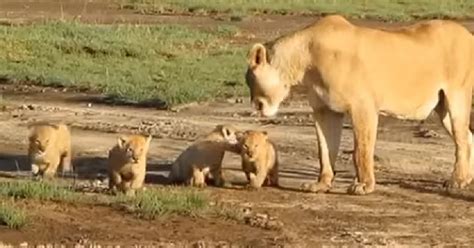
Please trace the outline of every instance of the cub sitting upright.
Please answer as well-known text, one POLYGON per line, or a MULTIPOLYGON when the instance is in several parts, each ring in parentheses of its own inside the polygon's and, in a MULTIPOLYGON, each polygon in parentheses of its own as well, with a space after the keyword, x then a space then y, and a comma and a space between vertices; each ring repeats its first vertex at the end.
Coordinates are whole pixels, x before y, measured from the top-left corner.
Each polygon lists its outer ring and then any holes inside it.
POLYGON ((108 160, 109 178, 109 189, 114 192, 118 189, 119 190, 127 195, 131 196, 135 195, 136 190, 142 189, 146 173, 147 154, 152 137, 151 136, 145 137, 141 135, 120 136, 117 143, 109 152, 108 160))
MULTIPOLYGON (((214 185, 219 186, 223 186, 226 184, 222 174, 222 162, 226 150, 235 153, 239 153, 239 149, 237 145, 236 128, 230 125, 217 125, 212 132, 196 141, 179 155, 172 166, 169 178, 170 183, 186 183, 197 186, 190 182, 198 181, 193 178, 196 173, 201 176, 204 176, 199 173, 199 171, 209 172, 214 180, 214 185)), ((203 185, 201 181, 197 184, 203 185)))
POLYGON ((188 185, 191 186, 195 187, 199 187, 201 188, 206 186, 206 179, 210 171, 210 167, 206 166, 193 165, 192 168, 192 174, 191 178, 188 179, 188 185))
POLYGON ((71 137, 69 129, 64 123, 57 123, 39 122, 41 123, 36 123, 29 126, 30 130, 29 139, 28 155, 31 166, 31 169, 34 176, 41 176, 47 179, 52 179, 55 175, 60 164, 62 168, 62 173, 72 172, 71 157, 71 137))
POLYGON ((269 139, 266 131, 258 131, 248 130, 239 136, 239 141, 241 148, 242 164, 242 168, 246 175, 250 188, 259 188, 264 184, 271 186, 278 186, 278 159, 276 147, 269 139))

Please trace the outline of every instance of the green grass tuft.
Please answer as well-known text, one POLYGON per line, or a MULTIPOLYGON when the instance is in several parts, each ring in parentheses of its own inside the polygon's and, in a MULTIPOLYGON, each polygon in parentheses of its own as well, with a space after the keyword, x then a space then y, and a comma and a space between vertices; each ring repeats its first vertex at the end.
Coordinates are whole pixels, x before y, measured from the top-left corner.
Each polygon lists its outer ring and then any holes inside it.
POLYGON ((239 94, 246 92, 243 82, 243 76, 245 68, 245 54, 242 48, 228 44, 228 39, 238 31, 235 27, 221 26, 209 31, 205 31, 173 25, 148 26, 144 25, 92 25, 73 22, 55 22, 51 23, 16 27, 0 26, 0 76, 20 81, 24 80, 42 85, 76 87, 99 91, 114 99, 135 103, 146 101, 164 102, 165 106, 195 101, 202 101, 239 94), (238 82, 236 87, 225 86, 225 82, 238 82))
POLYGON ((205 211, 208 207, 208 203, 209 201, 206 195, 195 190, 191 189, 181 189, 181 190, 166 188, 161 189, 150 189, 140 192, 134 197, 118 196, 114 204, 119 203, 125 204, 127 210, 135 214, 141 218, 152 219, 163 216, 173 214, 188 216, 197 216, 205 211))
POLYGON ((19 229, 23 227, 23 226, 27 224, 27 218, 25 213, 20 209, 12 205, 7 205, 7 203, 3 203, 1 204, 0 205, 0 225, 5 225, 12 229, 19 229))
POLYGON ((0 182, 0 196, 12 197, 16 199, 35 199, 40 200, 63 201, 73 201, 75 198, 74 193, 70 190, 61 186, 49 183, 43 182, 19 181, 7 181, 3 182, 0 182))

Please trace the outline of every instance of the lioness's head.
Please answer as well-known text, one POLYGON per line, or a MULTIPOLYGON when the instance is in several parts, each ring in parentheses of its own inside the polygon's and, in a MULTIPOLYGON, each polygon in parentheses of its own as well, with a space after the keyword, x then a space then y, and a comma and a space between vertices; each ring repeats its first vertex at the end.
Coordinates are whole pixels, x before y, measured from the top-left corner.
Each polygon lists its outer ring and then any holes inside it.
POLYGON ((248 55, 248 67, 246 75, 246 82, 250 90, 251 97, 251 101, 255 108, 265 117, 273 116, 278 112, 279 106, 283 100, 287 97, 290 91, 289 85, 281 80, 279 72, 268 62, 267 50, 263 44, 257 43, 251 49, 248 55))
POLYGON ((248 130, 243 133, 240 138, 242 147, 241 151, 244 158, 248 160, 249 161, 253 161, 257 158, 260 157, 260 153, 265 150, 265 145, 268 139, 268 135, 266 131, 260 131, 248 130))
POLYGON ((127 162, 136 163, 146 156, 146 154, 148 151, 149 146, 152 136, 145 137, 141 135, 131 135, 129 136, 122 136, 118 138, 118 146, 124 153, 125 158, 127 162))
POLYGON ((230 125, 217 125, 214 130, 220 133, 226 142, 230 144, 234 145, 238 143, 236 135, 237 130, 234 126, 230 125))

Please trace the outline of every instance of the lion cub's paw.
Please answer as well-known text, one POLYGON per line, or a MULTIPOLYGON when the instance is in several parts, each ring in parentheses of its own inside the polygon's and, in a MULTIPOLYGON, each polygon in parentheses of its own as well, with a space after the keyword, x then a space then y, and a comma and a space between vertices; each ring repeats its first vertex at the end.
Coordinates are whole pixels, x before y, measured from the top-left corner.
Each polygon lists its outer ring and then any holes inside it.
POLYGON ((374 191, 374 186, 370 187, 365 183, 355 183, 349 187, 347 191, 349 194, 358 195, 365 195, 370 193, 374 191))
POLYGON ((305 183, 301 184, 300 189, 305 192, 318 193, 324 193, 328 192, 331 188, 331 186, 325 183, 319 182, 315 182, 317 183, 305 183))

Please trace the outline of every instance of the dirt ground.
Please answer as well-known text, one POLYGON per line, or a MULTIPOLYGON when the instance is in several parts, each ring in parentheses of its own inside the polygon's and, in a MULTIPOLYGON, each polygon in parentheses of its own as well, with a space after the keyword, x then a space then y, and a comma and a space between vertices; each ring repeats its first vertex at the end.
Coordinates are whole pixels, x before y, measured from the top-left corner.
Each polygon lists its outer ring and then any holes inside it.
MULTIPOLYGON (((153 221, 141 220, 106 207, 92 207, 88 205, 25 201, 20 202, 35 220, 20 231, 0 227, 0 241, 7 244, 34 243, 87 243, 133 245, 195 246, 298 247, 341 246, 448 246, 472 246, 474 242, 474 186, 456 193, 445 194, 441 185, 450 174, 454 160, 454 145, 434 116, 422 123, 381 118, 376 149, 376 192, 366 196, 351 196, 344 193, 354 177, 352 161, 352 132, 349 122, 344 130, 334 189, 329 194, 310 194, 297 191, 300 184, 317 178, 318 168, 315 133, 307 103, 301 96, 294 96, 273 120, 254 117, 247 98, 240 104, 233 100, 193 105, 178 111, 163 111, 142 108, 110 106, 95 103, 96 95, 92 94, 20 85, 0 85, 5 105, 0 114, 0 171, 17 172, 17 163, 21 170, 27 170, 26 157, 26 124, 39 120, 64 120, 73 127, 74 163, 80 176, 92 178, 105 170, 106 150, 116 143, 117 133, 148 132, 154 135, 150 151, 147 182, 151 188, 163 183, 172 160, 198 136, 204 134, 220 123, 233 123, 241 129, 254 128, 267 130, 280 149, 282 189, 266 188, 258 192, 239 189, 222 189, 210 187, 204 190, 217 200, 244 209, 250 208, 254 211, 281 221, 281 228, 267 229, 229 220, 182 217, 170 217, 153 221)), ((247 35, 248 41, 268 39, 313 22, 315 17, 289 16, 248 17, 239 22, 227 21, 225 17, 161 16, 148 16, 135 13, 131 10, 119 10, 111 2, 94 0, 82 1, 63 0, 62 9, 56 1, 10 1, 0 2, 0 19, 2 23, 25 23, 59 18, 70 19, 75 18, 94 23, 178 23, 206 28, 225 23, 236 25, 247 35)), ((228 154, 224 159, 225 175, 234 183, 244 183, 244 176, 239 167, 239 156, 228 154)), ((364 22, 368 25, 389 27, 397 24, 364 22)), ((463 22, 469 28, 474 29, 473 22, 463 22)))

